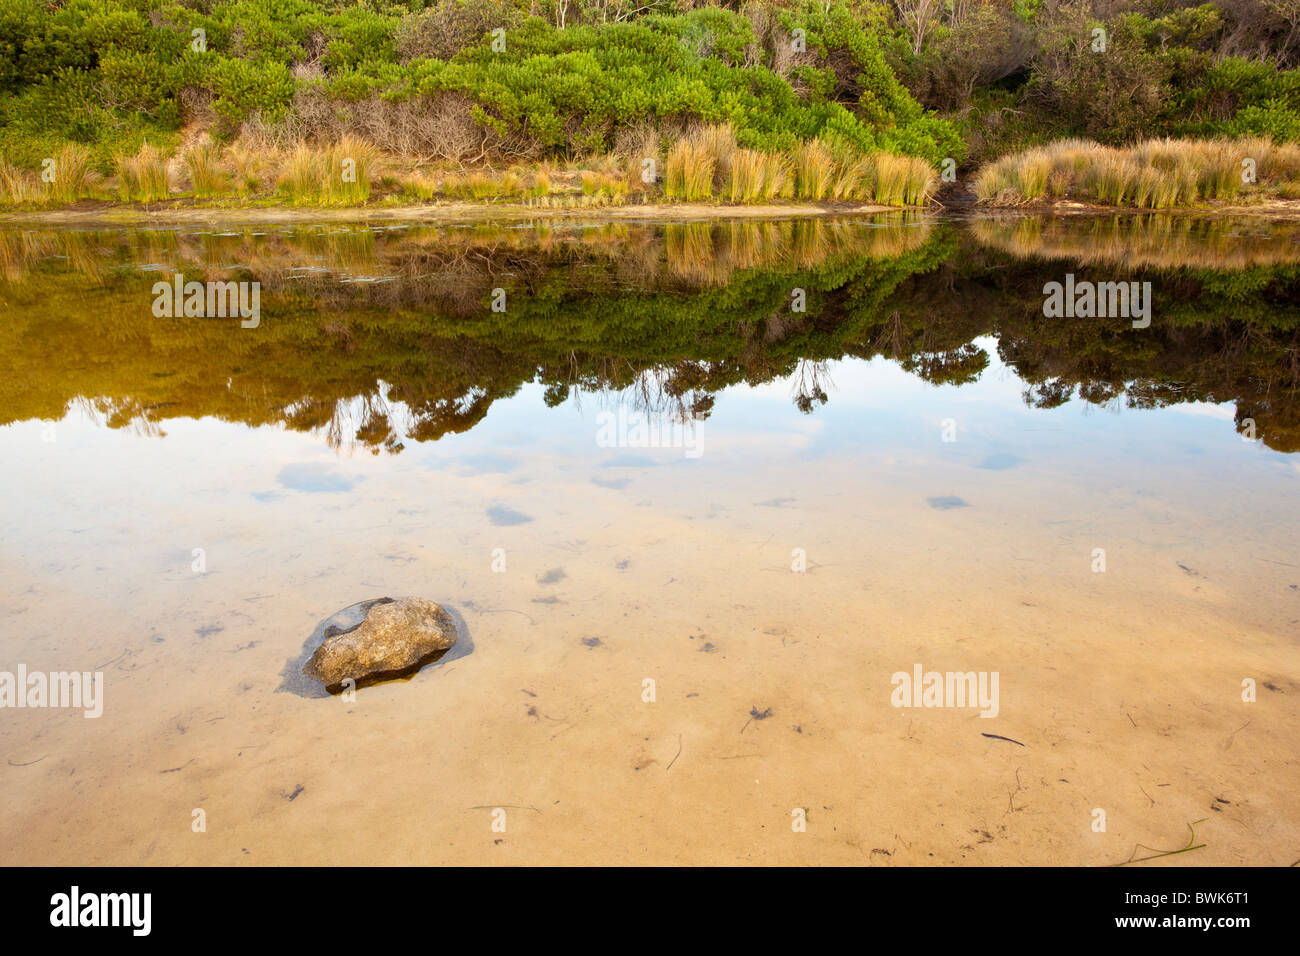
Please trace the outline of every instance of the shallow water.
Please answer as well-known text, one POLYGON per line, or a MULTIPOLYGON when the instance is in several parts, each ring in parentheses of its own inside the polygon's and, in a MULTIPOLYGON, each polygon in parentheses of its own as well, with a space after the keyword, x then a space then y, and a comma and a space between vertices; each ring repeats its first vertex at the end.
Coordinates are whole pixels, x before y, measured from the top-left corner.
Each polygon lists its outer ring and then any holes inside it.
POLYGON ((341 226, 137 231, 0 231, 0 447, 9 487, 0 519, 0 670, 103 672, 103 716, 56 708, 0 709, 0 863, 595 863, 1108 864, 1201 843, 1201 849, 1144 864, 1291 864, 1300 832, 1299 732, 1300 228, 1263 220, 935 218, 896 215, 877 220, 438 228, 341 226), (459 647, 413 677, 330 698, 287 679, 325 618, 360 600, 409 593, 442 602, 460 623, 459 647), (1079 281, 1152 283, 1150 326, 1136 329, 1130 317, 1045 318, 1043 287, 1070 273, 1079 281), (260 282, 259 318, 155 318, 154 282, 183 277, 260 282), (894 674, 926 671, 998 674, 996 706, 896 706, 894 674))

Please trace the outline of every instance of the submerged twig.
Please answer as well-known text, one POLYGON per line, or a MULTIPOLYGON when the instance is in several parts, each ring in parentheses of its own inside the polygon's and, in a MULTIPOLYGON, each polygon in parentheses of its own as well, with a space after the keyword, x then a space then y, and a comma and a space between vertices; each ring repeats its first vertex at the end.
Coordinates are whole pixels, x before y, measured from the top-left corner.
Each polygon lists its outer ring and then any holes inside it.
POLYGON ((46 755, 29 762, 15 762, 10 759, 6 759, 9 766, 18 767, 24 767, 33 765, 47 759, 48 755, 46 755))
POLYGON ((681 736, 679 733, 678 738, 678 747, 677 752, 666 768, 666 772, 671 769, 671 768, 682 752, 681 736))
POLYGON ((1016 740, 1001 735, 986 733, 982 733, 982 736, 992 739, 1000 740, 1013 743, 1023 747, 1027 746, 1016 740))

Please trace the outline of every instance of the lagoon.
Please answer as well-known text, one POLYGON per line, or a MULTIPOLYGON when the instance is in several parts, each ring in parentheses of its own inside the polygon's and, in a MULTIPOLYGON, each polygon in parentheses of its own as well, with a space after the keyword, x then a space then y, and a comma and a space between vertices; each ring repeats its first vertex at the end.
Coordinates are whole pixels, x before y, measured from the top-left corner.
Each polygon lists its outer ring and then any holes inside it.
POLYGON ((1136 846, 1180 848, 1192 820, 1203 849, 1173 859, 1198 864, 1289 864, 1298 833, 1300 635, 1300 227, 1273 218, 894 214, 858 218, 437 224, 346 222, 0 229, 0 446, 9 487, 0 518, 0 668, 103 673, 103 718, 39 707, 0 712, 2 861, 13 864, 643 863, 1106 864, 1130 859, 1136 846), (463 633, 456 650, 409 678, 364 688, 352 700, 302 693, 285 675, 318 623, 354 601, 409 593, 451 609, 463 633), (260 284, 260 322, 152 314, 158 275, 260 284), (891 677, 922 661, 935 671, 1000 675, 996 718, 967 707, 894 708, 891 677), (1151 282, 1151 320, 1044 317, 1044 286, 1068 275, 1091 282, 1151 282), (634 421, 681 441, 632 442, 634 421))

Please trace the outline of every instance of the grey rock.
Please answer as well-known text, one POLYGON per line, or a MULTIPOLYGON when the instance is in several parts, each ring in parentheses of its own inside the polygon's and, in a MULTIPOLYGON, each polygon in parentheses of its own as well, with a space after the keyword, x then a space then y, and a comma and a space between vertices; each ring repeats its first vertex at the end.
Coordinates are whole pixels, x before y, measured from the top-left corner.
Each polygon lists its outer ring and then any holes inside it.
POLYGON ((350 678, 358 683, 398 676, 413 671, 454 646, 458 637, 456 626, 448 612, 434 602, 420 598, 389 598, 385 597, 359 606, 365 615, 361 622, 345 630, 332 625, 326 629, 323 641, 303 667, 303 673, 332 688, 350 678))

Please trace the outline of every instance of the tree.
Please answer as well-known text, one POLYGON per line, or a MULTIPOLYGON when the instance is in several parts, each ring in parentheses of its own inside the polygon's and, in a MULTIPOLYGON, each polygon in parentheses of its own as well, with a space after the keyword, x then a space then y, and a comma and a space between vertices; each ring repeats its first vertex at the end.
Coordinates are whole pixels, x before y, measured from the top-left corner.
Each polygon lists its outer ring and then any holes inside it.
POLYGON ((919 55, 927 38, 938 25, 941 12, 940 0, 895 0, 895 5, 899 16, 912 39, 912 51, 914 55, 919 55))

